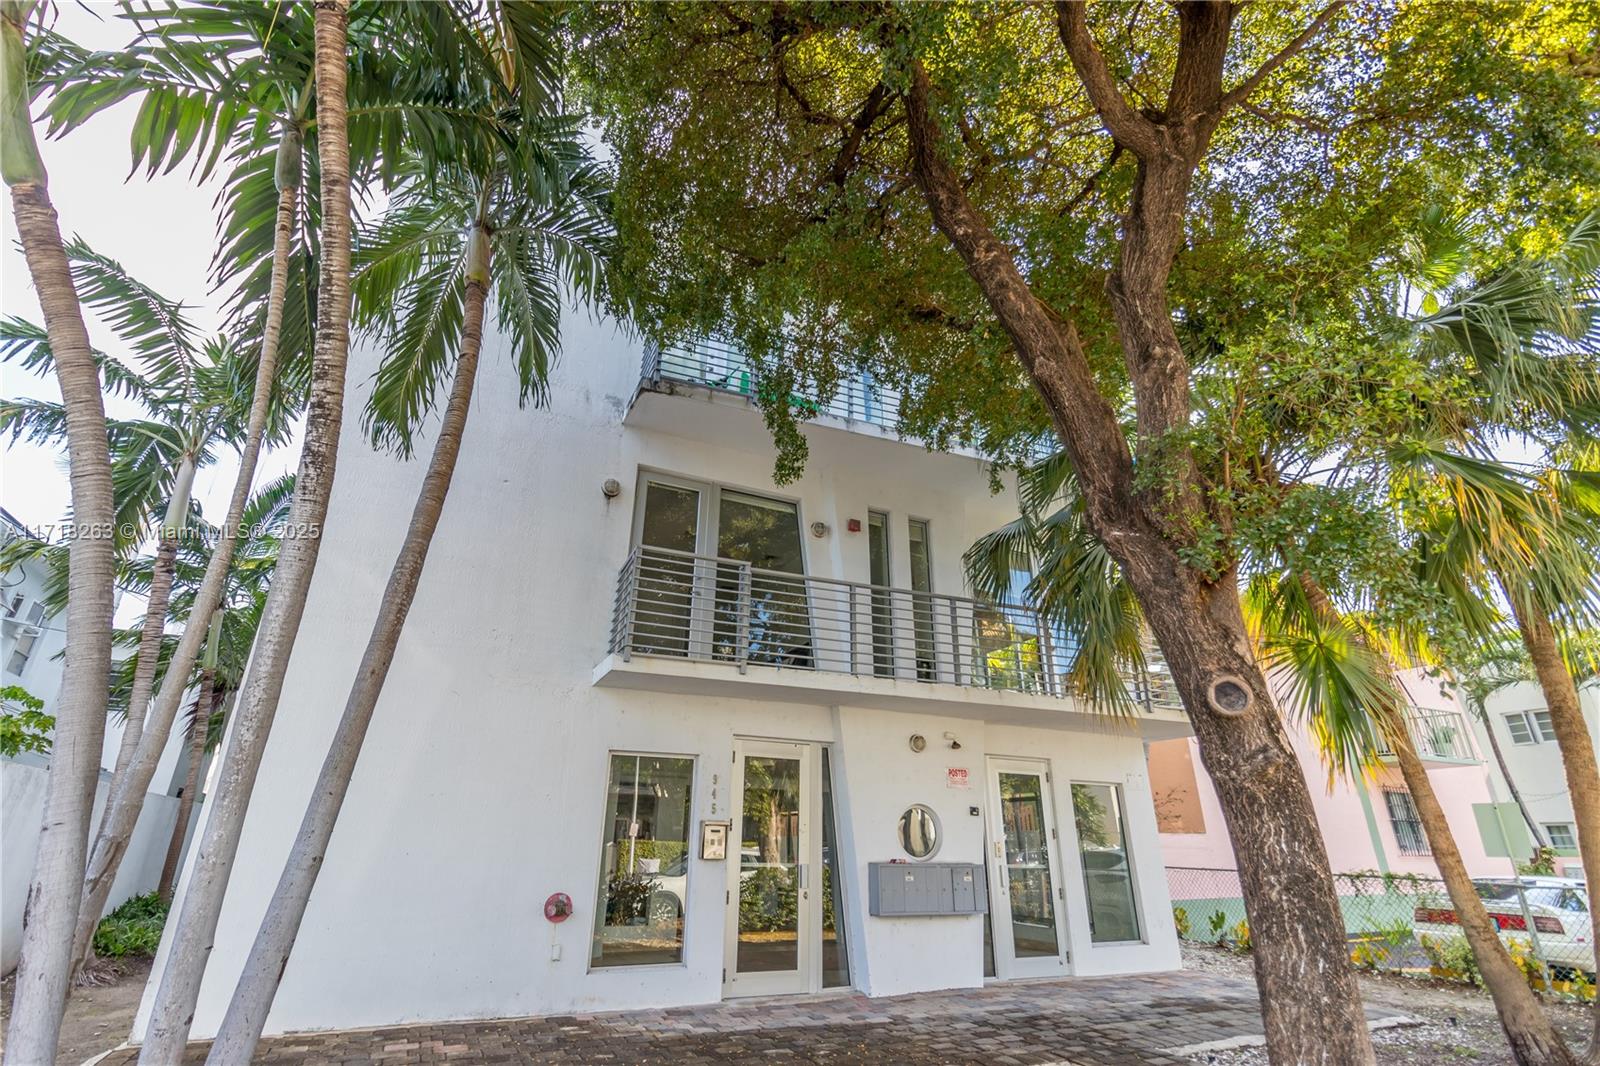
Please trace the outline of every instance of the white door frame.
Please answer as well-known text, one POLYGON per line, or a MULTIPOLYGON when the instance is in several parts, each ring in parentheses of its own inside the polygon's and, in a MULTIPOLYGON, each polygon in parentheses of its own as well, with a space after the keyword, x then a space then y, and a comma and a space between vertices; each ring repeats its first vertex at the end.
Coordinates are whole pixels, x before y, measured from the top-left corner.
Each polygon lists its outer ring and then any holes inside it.
POLYGON ((986 761, 986 782, 989 814, 986 827, 989 874, 991 936, 997 979, 1054 977, 1069 973, 1064 888, 1061 855, 1062 838, 1057 830, 1053 784, 1048 760, 990 757, 986 761), (1047 869, 1050 877, 1055 920, 1054 927, 1057 949, 1055 955, 1018 958, 1015 953, 999 779, 1000 772, 1035 774, 1040 779, 1045 838, 1048 850, 1047 869))
POLYGON ((732 825, 728 847, 723 998, 821 991, 822 983, 822 922, 821 743, 735 737, 730 810, 732 825), (739 902, 745 765, 750 755, 798 759, 801 791, 799 818, 799 882, 797 906, 797 967, 790 971, 738 973, 739 902))

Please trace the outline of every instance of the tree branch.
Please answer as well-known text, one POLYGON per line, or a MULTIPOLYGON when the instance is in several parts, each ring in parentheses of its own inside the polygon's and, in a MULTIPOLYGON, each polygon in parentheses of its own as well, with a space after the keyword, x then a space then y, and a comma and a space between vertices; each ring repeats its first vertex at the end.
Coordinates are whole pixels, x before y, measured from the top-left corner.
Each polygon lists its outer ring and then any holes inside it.
POLYGON ((1346 4, 1347 0, 1333 0, 1302 32, 1266 61, 1234 88, 1223 94, 1218 102, 1218 110, 1224 111, 1245 101, 1266 78, 1284 63, 1297 54, 1330 23, 1346 4))
POLYGON ((1088 28, 1083 0, 1058 0, 1056 7, 1058 31, 1076 72, 1105 126, 1115 140, 1141 157, 1153 155, 1161 148, 1154 122, 1133 109, 1120 92, 1088 28))

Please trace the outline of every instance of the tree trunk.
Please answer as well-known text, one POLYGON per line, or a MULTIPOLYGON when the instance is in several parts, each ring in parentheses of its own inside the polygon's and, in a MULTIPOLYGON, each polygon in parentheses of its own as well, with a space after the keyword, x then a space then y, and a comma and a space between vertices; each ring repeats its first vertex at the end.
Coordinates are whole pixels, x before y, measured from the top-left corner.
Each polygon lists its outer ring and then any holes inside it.
POLYGON ((335 475, 348 349, 351 290, 351 205, 346 114, 348 0, 317 0, 315 7, 317 132, 323 214, 313 381, 305 439, 290 519, 247 673, 236 704, 220 770, 210 797, 196 856, 183 890, 140 1061, 144 1066, 163 1066, 181 1059, 221 910, 229 875, 311 581, 335 475))
MULTIPOLYGON (((1074 325, 1036 299, 1011 254, 975 209, 939 147, 941 135, 929 111, 929 79, 918 65, 906 107, 915 174, 937 227, 948 237, 995 313, 1052 417, 1072 463, 1092 530, 1122 567, 1156 636, 1199 740, 1200 756, 1217 789, 1231 837, 1241 843, 1237 857, 1255 947, 1253 955, 1270 1056, 1278 1064, 1348 1066, 1373 1062, 1371 1044, 1330 868, 1306 783, 1251 648, 1231 567, 1205 581, 1184 559, 1183 521, 1171 512, 1200 506, 1191 456, 1179 446, 1173 466, 1174 504, 1163 504, 1161 491, 1136 491, 1131 452, 1116 412, 1100 392, 1074 325)), ((1181 233, 1183 195, 1189 178, 1170 163, 1158 174, 1143 166, 1133 196, 1147 206, 1130 219, 1112 300, 1135 388, 1141 438, 1157 447, 1166 430, 1188 425, 1188 369, 1174 338, 1164 298, 1164 279, 1181 233), (1134 228, 1145 234, 1137 248, 1129 243, 1134 228)), ((1205 133, 1188 130, 1182 147, 1191 172, 1205 133)), ((1227 17, 1222 4, 1192 12, 1199 18, 1227 17)))
MULTIPOLYGON (((114 777, 100 826, 84 875, 83 899, 74 940, 74 957, 80 963, 88 957, 96 924, 110 892, 168 738, 207 632, 204 625, 186 626, 164 676, 162 687, 145 721, 143 734, 125 773, 114 777)), ((299 168, 286 164, 286 158, 299 159, 300 134, 292 128, 283 135, 279 148, 279 196, 268 307, 244 444, 227 514, 191 609, 190 619, 206 619, 220 606, 259 457, 270 407, 286 291, 291 239, 297 215, 299 168)), ((293 526, 286 535, 284 557, 296 542, 293 526)))
POLYGON ((162 524, 152 572, 152 578, 127 708, 127 718, 113 772, 113 780, 126 773, 142 736, 146 713, 151 696, 165 628, 167 608, 174 577, 179 539, 186 526, 197 462, 194 456, 186 454, 180 459, 166 513, 162 524))
POLYGON ((70 546, 65 663, 55 710, 56 724, 39 842, 25 908, 22 944, 4 1060, 7 1066, 31 1066, 54 1061, 72 970, 72 928, 81 897, 81 879, 104 734, 112 642, 114 498, 101 385, 54 210, 46 189, 47 176, 32 135, 23 30, 30 4, 6 4, 0 15, 0 174, 11 190, 15 224, 44 317, 66 415, 73 528, 70 546))
POLYGON ((1520 969, 1511 958, 1470 877, 1424 765, 1416 753, 1410 731, 1402 728, 1387 736, 1425 832, 1429 847, 1485 986, 1490 995, 1518 1066, 1569 1066, 1577 1061, 1566 1047, 1520 969))
MULTIPOLYGON (((1551 618, 1526 581, 1497 573, 1530 656, 1556 734, 1574 818, 1580 856, 1587 872, 1593 864, 1600 864, 1600 829, 1600 773, 1592 736, 1584 720, 1576 683, 1564 660, 1551 618)), ((1600 1061, 1600 1000, 1594 1009, 1587 1061, 1600 1061)), ((1600 939, 1600 910, 1590 907, 1592 937, 1600 939)))
POLYGON ((163 902, 170 904, 179 863, 199 784, 200 768, 204 758, 211 714, 214 709, 215 669, 206 669, 202 673, 195 705, 195 715, 189 738, 188 763, 175 823, 166 853, 157 891, 163 902))
POLYGON ((402 546, 394 562, 361 663, 298 833, 206 1062, 212 1065, 250 1063, 288 961, 320 870, 424 567, 452 479, 471 402, 481 343, 488 278, 488 237, 481 226, 474 231, 464 306, 463 338, 455 376, 429 467, 425 474, 402 546))

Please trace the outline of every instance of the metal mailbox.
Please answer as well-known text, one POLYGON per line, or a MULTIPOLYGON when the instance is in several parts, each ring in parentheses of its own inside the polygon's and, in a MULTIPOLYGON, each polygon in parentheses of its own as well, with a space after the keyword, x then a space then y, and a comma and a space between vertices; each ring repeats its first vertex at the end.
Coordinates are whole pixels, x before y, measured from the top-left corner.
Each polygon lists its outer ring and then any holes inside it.
POLYGON ((869 915, 885 917, 980 914, 988 911, 984 866, 977 864, 955 863, 886 863, 869 863, 869 915))

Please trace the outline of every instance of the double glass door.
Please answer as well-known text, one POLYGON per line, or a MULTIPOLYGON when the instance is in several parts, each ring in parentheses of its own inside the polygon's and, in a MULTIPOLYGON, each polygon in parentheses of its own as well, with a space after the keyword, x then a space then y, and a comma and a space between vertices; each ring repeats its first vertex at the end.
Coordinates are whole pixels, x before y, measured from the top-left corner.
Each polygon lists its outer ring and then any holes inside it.
POLYGON ((633 640, 637 652, 804 667, 814 666, 810 619, 798 509, 794 503, 688 481, 650 475, 644 479, 636 539, 641 551, 633 640))
POLYGON ((849 983, 841 908, 838 904, 838 852, 834 842, 831 779, 826 749, 811 743, 740 739, 736 745, 732 787, 734 799, 728 861, 728 903, 724 992, 731 997, 811 991, 849 983))
POLYGON ((1044 763, 1027 760, 990 759, 988 777, 990 817, 989 833, 991 902, 989 937, 996 977, 1002 978, 1052 976, 1066 972, 1061 905, 1064 896, 1060 875, 1059 846, 1049 774, 1044 763))

